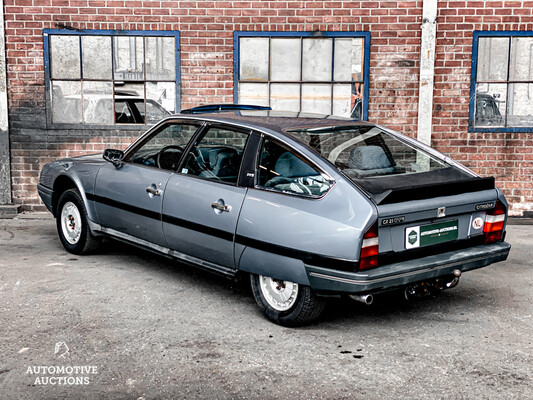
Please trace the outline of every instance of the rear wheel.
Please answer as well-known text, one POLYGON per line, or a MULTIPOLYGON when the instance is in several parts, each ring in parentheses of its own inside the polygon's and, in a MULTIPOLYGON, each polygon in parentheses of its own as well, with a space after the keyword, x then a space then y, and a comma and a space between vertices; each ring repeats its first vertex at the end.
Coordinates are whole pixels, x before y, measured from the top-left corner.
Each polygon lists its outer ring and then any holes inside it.
POLYGON ((254 297, 264 315, 271 321, 283 326, 297 326, 309 323, 317 319, 324 309, 324 302, 313 293, 310 287, 292 282, 274 279, 270 277, 266 276, 251 274, 251 285, 254 297))
POLYGON ((101 238, 93 236, 89 228, 86 209, 82 198, 77 189, 68 189, 61 196, 58 203, 56 215, 56 223, 59 236, 62 244, 66 250, 74 254, 87 254, 96 250, 101 242, 101 238))

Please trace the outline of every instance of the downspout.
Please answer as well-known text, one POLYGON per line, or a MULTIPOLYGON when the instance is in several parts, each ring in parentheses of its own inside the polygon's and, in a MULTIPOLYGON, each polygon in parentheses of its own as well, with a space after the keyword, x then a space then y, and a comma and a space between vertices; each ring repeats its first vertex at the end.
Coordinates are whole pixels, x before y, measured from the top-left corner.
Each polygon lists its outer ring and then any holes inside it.
MULTIPOLYGON (((7 74, 5 51, 4 7, 4 1, 0 0, 0 5, 1 9, 0 16, 0 206, 12 205, 11 189, 10 160, 9 133, 8 124, 8 108, 7 93, 6 72, 7 74)), ((0 215, 5 213, 7 210, 0 210, 0 215)))
POLYGON ((417 139, 427 145, 431 145, 432 129, 433 103, 434 79, 435 50, 436 38, 437 0, 423 0, 423 13, 421 29, 422 32, 420 58, 420 70, 419 93, 418 112, 417 139))

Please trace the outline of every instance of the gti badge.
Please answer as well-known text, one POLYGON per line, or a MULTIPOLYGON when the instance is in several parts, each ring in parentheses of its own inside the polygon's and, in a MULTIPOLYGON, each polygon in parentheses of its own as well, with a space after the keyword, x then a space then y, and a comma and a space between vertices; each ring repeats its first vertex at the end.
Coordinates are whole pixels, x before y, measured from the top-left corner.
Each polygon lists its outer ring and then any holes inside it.
POLYGON ((437 216, 438 218, 445 217, 446 215, 446 209, 445 207, 441 207, 439 208, 438 208, 437 212, 437 216))

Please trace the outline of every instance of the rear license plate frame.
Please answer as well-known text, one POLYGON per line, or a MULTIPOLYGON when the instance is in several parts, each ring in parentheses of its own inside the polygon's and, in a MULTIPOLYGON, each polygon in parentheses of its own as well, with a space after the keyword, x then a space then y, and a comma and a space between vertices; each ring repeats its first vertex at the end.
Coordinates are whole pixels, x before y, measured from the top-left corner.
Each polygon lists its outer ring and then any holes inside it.
POLYGON ((407 227, 404 231, 405 249, 410 249, 424 247, 453 241, 458 239, 459 224, 457 219, 421 225, 407 227))

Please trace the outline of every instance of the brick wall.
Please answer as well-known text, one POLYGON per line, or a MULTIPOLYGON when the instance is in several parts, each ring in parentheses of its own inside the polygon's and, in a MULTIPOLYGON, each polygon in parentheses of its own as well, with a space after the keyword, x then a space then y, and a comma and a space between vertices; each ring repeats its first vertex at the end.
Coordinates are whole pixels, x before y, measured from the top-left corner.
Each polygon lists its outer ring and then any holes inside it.
POLYGON ((533 31, 533 1, 448 1, 440 0, 438 6, 433 129, 432 145, 441 151, 461 162, 483 176, 495 176, 498 186, 503 190, 511 204, 511 214, 521 215, 523 211, 533 211, 533 130, 529 133, 468 133, 468 122, 473 30, 498 31, 515 31, 524 30, 533 31))
MULTIPOLYGON (((42 28, 58 28, 148 30, 180 30, 181 36, 182 109, 213 102, 233 102, 233 30, 265 31, 371 31, 369 118, 412 136, 416 135, 418 79, 422 1, 110 1, 70 0, 4 0, 12 156, 13 195, 15 202, 33 210, 42 209, 35 188, 41 166, 52 159, 62 156, 98 151, 106 147, 123 147, 139 134, 139 130, 52 130, 46 128, 42 28)), ((456 2, 440 1, 439 5, 434 128, 434 146, 462 161, 483 175, 496 174, 500 185, 513 203, 513 211, 518 212, 525 207, 533 211, 533 197, 531 181, 532 163, 532 134, 467 134, 470 61, 473 29, 533 29, 530 2, 456 2)))

